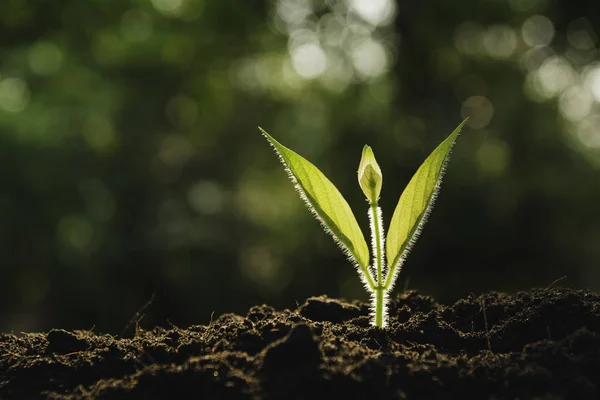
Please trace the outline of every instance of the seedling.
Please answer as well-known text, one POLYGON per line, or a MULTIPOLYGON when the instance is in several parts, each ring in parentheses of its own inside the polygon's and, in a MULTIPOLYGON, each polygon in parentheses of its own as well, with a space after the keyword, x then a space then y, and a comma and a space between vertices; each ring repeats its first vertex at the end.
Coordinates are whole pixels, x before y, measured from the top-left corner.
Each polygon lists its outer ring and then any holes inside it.
POLYGON ((371 147, 364 145, 358 171, 358 181, 369 205, 368 213, 371 231, 372 263, 369 262, 369 250, 364 237, 355 217, 348 204, 339 191, 317 167, 296 153, 282 145, 260 127, 260 130, 276 151, 298 193, 309 209, 320 222, 326 232, 330 234, 357 270, 366 289, 371 295, 372 325, 382 328, 387 326, 387 310, 388 294, 392 289, 403 264, 416 241, 430 213, 438 193, 451 150, 460 131, 468 120, 464 120, 429 156, 418 169, 401 195, 391 220, 384 250, 384 230, 382 222, 382 213, 378 203, 382 186, 382 174, 371 147))

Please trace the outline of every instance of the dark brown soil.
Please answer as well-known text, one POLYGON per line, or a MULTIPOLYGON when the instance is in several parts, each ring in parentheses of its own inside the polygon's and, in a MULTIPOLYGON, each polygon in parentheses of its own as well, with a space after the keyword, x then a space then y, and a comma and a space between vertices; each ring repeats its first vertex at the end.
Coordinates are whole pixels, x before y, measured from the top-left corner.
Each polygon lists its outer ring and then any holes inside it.
POLYGON ((543 289, 509 295, 495 293, 463 299, 450 306, 438 305, 432 298, 412 292, 402 294, 390 303, 390 328, 382 330, 369 326, 368 305, 320 297, 311 298, 296 310, 277 311, 268 306, 253 306, 244 317, 227 313, 206 326, 156 328, 152 331, 138 330, 133 338, 122 338, 85 331, 52 330, 48 333, 0 334, 0 399, 169 399, 186 398, 211 399, 455 399, 600 399, 600 294, 567 289, 543 289))

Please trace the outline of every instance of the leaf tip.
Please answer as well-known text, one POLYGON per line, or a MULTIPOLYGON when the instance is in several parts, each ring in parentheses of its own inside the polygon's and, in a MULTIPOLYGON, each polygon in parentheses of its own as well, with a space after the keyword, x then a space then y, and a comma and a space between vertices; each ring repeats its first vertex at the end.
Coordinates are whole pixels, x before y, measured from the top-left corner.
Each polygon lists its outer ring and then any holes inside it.
POLYGON ((270 135, 270 134, 265 131, 262 127, 258 126, 258 128, 262 135, 276 148, 278 147, 274 146, 279 143, 270 135))
POLYGON ((470 117, 466 117, 458 126, 455 131, 456 131, 460 132, 466 125, 470 119, 470 117))

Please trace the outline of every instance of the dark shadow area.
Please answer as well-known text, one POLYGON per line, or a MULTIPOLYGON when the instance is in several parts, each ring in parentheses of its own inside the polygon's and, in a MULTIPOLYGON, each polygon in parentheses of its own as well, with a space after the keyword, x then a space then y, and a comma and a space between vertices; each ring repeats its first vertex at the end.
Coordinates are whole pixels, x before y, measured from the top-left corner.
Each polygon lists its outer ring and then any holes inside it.
MULTIPOLYGON (((394 2, 390 0, 332 0, 216 1, 184 0, 36 1, 0 1, 0 332, 42 332, 55 328, 121 334, 133 318, 146 328, 208 324, 212 316, 243 312, 253 305, 267 303, 281 310, 318 293, 364 301, 368 300, 354 269, 303 206, 257 125, 317 165, 343 193, 367 235, 367 208, 355 176, 363 145, 371 145, 383 172, 381 204, 386 228, 404 186, 427 155, 468 115, 471 119, 454 149, 438 202, 399 278, 396 293, 413 288, 449 304, 472 293, 511 292, 545 286, 566 275, 561 285, 600 291, 600 66, 598 48, 600 8, 597 2, 535 0, 394 2)), ((204 366, 188 364, 190 371, 204 366)))

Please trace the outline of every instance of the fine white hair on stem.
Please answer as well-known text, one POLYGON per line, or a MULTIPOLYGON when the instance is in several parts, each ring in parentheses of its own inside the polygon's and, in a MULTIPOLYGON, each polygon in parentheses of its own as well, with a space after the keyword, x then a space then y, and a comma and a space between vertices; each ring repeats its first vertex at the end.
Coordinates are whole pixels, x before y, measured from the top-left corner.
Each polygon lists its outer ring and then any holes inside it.
POLYGON ((421 234, 423 227, 427 221, 433 208, 434 204, 438 197, 442 181, 446 171, 447 166, 454 143, 453 142, 442 164, 438 178, 432 193, 429 198, 427 206, 421 215, 418 223, 413 228, 409 238, 403 249, 399 258, 391 268, 392 274, 391 278, 386 276, 385 283, 386 281, 386 290, 391 291, 393 288, 404 263, 413 247, 421 234))
POLYGON ((381 208, 376 205, 372 204, 368 211, 371 233, 372 257, 373 259, 370 271, 372 275, 376 277, 376 288, 371 295, 371 324, 376 327, 380 320, 382 329, 386 327, 388 318, 387 311, 387 305, 388 297, 387 290, 383 287, 385 276, 384 238, 384 233, 381 208))
POLYGON ((375 220, 372 207, 369 207, 368 214, 369 222, 371 230, 371 238, 372 256, 373 260, 370 269, 372 276, 377 277, 377 265, 381 265, 383 277, 385 280, 385 273, 386 267, 384 253, 384 233, 381 207, 376 207, 377 215, 377 219, 375 220), (377 248, 377 241, 379 241, 379 260, 377 259, 378 255, 377 248), (375 225, 376 222, 377 228, 375 225))
POLYGON ((269 139, 268 141, 282 163, 286 172, 294 187, 299 194, 299 196, 305 204, 308 209, 319 222, 323 229, 327 233, 332 237, 334 241, 342 251, 350 262, 356 269, 367 292, 372 292, 373 289, 365 273, 369 274, 368 266, 361 266, 356 257, 338 237, 334 233, 325 222, 322 216, 318 212, 312 203, 298 180, 283 156, 272 142, 269 139))
MULTIPOLYGON (((388 324, 389 319, 388 312, 388 307, 389 299, 388 290, 383 290, 383 299, 381 307, 382 307, 382 328, 386 328, 388 324)), ((371 303, 369 308, 370 310, 371 322, 369 323, 373 326, 376 326, 376 313, 377 295, 377 291, 371 291, 371 303)))

